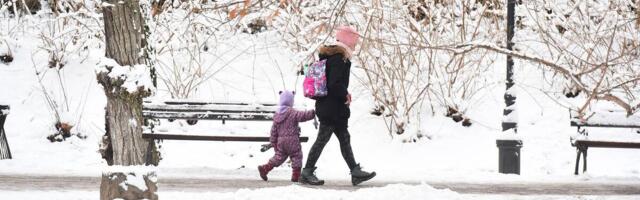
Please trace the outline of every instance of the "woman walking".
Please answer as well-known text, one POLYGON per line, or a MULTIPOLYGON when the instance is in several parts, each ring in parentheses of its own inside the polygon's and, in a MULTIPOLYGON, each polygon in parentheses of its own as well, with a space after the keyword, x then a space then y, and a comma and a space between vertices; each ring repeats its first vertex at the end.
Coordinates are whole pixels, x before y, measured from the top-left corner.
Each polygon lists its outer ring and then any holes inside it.
POLYGON ((374 177, 377 174, 363 171, 360 166, 355 160, 350 143, 350 135, 347 128, 350 115, 350 111, 349 106, 351 102, 351 95, 348 91, 349 80, 351 63, 350 59, 359 39, 359 35, 354 28, 347 26, 342 26, 337 29, 336 36, 337 43, 334 45, 324 46, 319 49, 319 54, 320 60, 326 60, 326 74, 328 95, 317 99, 315 104, 316 114, 319 118, 320 124, 318 135, 308 155, 307 161, 301 175, 300 182, 313 185, 323 185, 324 181, 317 178, 314 173, 316 169, 315 165, 325 146, 333 133, 338 138, 342 155, 350 170, 352 179, 352 185, 357 185, 374 177))

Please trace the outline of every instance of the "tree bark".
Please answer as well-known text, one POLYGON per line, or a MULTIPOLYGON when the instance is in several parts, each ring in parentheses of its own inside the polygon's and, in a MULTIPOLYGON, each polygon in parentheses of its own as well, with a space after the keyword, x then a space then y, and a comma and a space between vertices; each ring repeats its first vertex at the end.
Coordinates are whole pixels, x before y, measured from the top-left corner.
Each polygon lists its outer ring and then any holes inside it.
MULTIPOLYGON (((116 78, 109 77, 107 72, 102 72, 98 74, 98 80, 104 88, 107 97, 106 118, 106 141, 110 144, 102 144, 105 150, 111 149, 112 156, 104 156, 110 165, 141 165, 145 164, 145 153, 149 143, 141 137, 143 121, 142 114, 142 98, 151 95, 147 88, 141 88, 137 91, 132 93, 121 87, 122 81, 116 78)), ((143 30, 145 24, 140 9, 139 0, 108 0, 107 3, 112 5, 103 7, 103 12, 105 28, 106 52, 106 57, 114 59, 120 66, 141 67, 136 64, 145 64, 144 50, 146 43, 143 30)))
POLYGON ((144 21, 142 17, 138 0, 107 0, 106 2, 114 6, 103 7, 103 13, 105 28, 106 52, 106 56, 115 60, 121 65, 125 65, 144 64, 144 58, 139 54, 146 43, 144 41, 143 34, 144 21))
POLYGON ((141 115, 142 97, 136 94, 130 95, 121 94, 121 95, 108 98, 107 107, 108 113, 107 120, 109 121, 111 142, 113 150, 113 163, 116 165, 122 165, 126 166, 133 165, 141 165, 145 164, 145 154, 148 144, 148 142, 141 137, 142 130, 141 125, 143 124, 141 115))
POLYGON ((635 7, 636 15, 636 24, 638 29, 640 29, 640 0, 636 0, 636 9, 635 7))
MULTIPOLYGON (((131 91, 121 85, 128 79, 127 74, 123 77, 112 77, 108 75, 114 67, 148 67, 146 47, 145 34, 145 25, 138 0, 105 0, 107 6, 103 6, 103 12, 105 28, 106 52, 106 57, 115 60, 119 66, 101 66, 106 70, 101 70, 97 75, 98 82, 103 86, 107 100, 105 123, 106 133, 100 148, 100 152, 109 165, 119 165, 123 166, 142 165, 146 164, 146 153, 149 146, 155 148, 155 142, 142 139, 143 118, 142 113, 142 99, 151 94, 150 89, 139 85, 136 91, 131 91)), ((150 199, 158 199, 156 194, 157 188, 155 181, 150 181, 146 174, 143 178, 146 186, 132 187, 126 184, 140 182, 140 178, 129 172, 107 173, 103 175, 101 186, 101 199, 105 200, 118 198, 131 199, 145 198, 150 199)), ((159 156, 152 156, 152 158, 159 158, 159 156)), ((156 164, 158 160, 150 162, 156 164)))
POLYGON ((100 200, 106 200, 119 199, 132 200, 145 199, 154 200, 158 200, 157 189, 156 176, 155 172, 147 173, 121 172, 109 172, 102 175, 100 200))

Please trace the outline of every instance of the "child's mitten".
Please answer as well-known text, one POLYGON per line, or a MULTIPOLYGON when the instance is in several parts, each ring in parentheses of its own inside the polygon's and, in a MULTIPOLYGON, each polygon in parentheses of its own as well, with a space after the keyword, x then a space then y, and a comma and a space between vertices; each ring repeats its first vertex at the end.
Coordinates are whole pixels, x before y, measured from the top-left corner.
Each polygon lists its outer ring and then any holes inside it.
POLYGON ((272 148, 272 145, 270 144, 265 144, 261 145, 261 147, 260 151, 262 152, 265 152, 271 148, 272 148))

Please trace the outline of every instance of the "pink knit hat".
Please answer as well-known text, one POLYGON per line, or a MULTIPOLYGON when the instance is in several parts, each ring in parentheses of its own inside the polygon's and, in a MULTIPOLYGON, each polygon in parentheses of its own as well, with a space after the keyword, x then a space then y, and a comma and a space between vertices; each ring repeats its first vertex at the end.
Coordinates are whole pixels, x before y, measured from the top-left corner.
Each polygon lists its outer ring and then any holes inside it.
POLYGON ((353 27, 347 26, 341 26, 336 29, 337 30, 336 35, 336 40, 341 43, 345 44, 346 46, 350 48, 349 51, 354 51, 359 38, 359 34, 358 33, 353 27))

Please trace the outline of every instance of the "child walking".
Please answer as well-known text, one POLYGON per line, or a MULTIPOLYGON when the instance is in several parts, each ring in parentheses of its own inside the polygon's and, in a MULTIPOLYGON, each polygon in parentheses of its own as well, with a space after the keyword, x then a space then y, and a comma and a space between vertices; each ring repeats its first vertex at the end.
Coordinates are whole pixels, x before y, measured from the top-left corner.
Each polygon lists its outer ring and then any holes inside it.
POLYGON ((292 108, 294 100, 295 93, 290 91, 280 91, 279 107, 273 118, 273 123, 270 134, 270 145, 274 148, 275 154, 268 162, 267 164, 259 166, 258 168, 261 178, 266 181, 268 180, 267 174, 275 167, 280 166, 289 156, 292 161, 292 173, 291 182, 298 182, 300 175, 302 164, 302 160, 303 156, 299 139, 300 133, 300 128, 297 123, 307 121, 315 118, 315 110, 300 111, 292 108))

